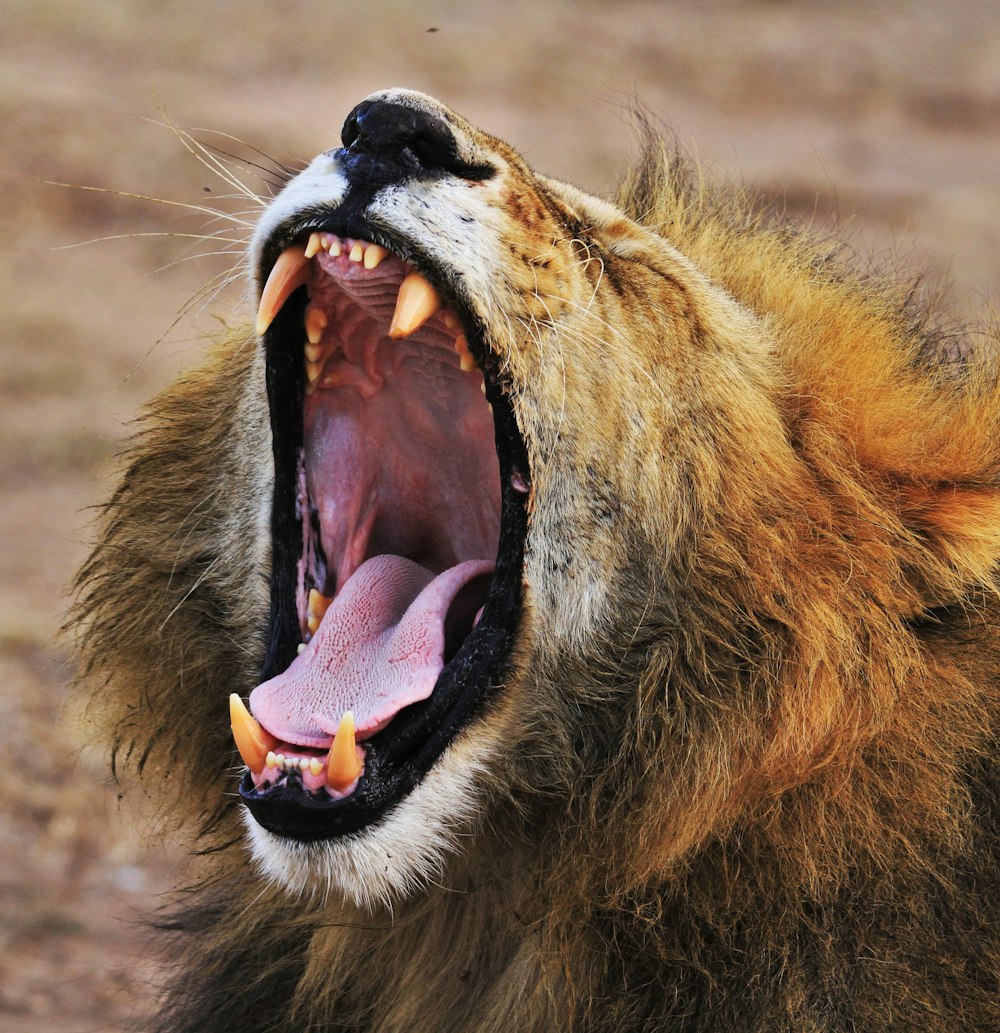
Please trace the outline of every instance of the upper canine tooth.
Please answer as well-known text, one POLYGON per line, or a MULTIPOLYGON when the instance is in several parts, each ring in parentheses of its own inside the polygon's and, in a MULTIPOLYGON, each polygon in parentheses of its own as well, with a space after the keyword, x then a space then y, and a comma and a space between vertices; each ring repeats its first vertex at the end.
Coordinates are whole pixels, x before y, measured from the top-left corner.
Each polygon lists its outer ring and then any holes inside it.
POLYGON ((263 289, 257 316, 256 331, 258 337, 266 332, 274 318, 293 292, 308 281, 310 274, 310 261, 301 245, 293 245, 282 252, 273 266, 263 289))
POLYGON ((234 693, 230 695, 230 711, 231 727, 238 751, 245 764, 255 774, 260 774, 267 762, 267 757, 277 744, 278 740, 264 729, 252 716, 238 694, 234 693))
POLYGON ((442 301, 434 288, 420 273, 412 272, 404 278, 400 287, 395 308, 390 327, 389 336, 394 339, 404 339, 420 329, 442 306, 442 301))

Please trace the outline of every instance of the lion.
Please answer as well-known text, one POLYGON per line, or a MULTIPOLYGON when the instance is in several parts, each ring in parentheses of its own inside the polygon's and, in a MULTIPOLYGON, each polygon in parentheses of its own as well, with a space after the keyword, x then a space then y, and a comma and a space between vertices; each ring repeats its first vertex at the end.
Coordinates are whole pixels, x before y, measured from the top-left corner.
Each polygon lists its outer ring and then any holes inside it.
POLYGON ((199 857, 165 926, 174 971, 144 1029, 196 1033, 293 1030, 745 1033, 1000 1030, 997 727, 1000 650, 1000 388, 991 340, 950 339, 907 284, 850 269, 837 244, 781 223, 736 189, 715 188, 645 119, 640 158, 610 201, 534 173, 516 151, 426 95, 396 88, 370 95, 347 116, 341 142, 288 181, 260 217, 247 256, 259 303, 257 325, 220 343, 206 364, 151 402, 78 583, 81 668, 120 768, 140 771, 168 834, 190 837, 199 857))

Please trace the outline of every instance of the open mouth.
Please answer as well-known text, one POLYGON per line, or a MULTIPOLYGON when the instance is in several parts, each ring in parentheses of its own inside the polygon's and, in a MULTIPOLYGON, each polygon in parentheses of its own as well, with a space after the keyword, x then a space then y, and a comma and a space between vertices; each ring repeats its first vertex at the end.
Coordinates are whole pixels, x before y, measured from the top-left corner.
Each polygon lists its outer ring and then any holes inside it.
POLYGON ((328 223, 278 230, 265 252, 272 260, 261 299, 258 329, 265 343, 275 467, 272 519, 272 604, 263 682, 250 694, 250 714, 237 696, 232 699, 234 736, 249 770, 240 783, 240 796, 264 829, 299 839, 326 838, 359 829, 384 814, 416 785, 501 682, 518 618, 529 483, 524 448, 495 363, 448 272, 419 271, 389 248, 355 236, 340 236, 328 223))

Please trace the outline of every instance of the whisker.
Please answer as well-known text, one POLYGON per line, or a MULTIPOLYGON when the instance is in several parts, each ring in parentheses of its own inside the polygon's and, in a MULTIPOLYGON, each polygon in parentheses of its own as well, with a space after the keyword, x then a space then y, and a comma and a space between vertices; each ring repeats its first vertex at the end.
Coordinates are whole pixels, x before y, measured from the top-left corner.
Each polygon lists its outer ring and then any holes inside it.
POLYGON ((147 201, 168 206, 178 207, 214 217, 220 219, 232 221, 249 229, 253 229, 254 223, 245 220, 233 218, 226 213, 207 206, 109 188, 90 185, 47 180, 42 180, 43 185, 55 186, 63 188, 103 193, 135 200, 147 201))
POLYGON ((69 250, 93 244, 122 239, 128 239, 150 237, 186 239, 192 239, 200 241, 209 241, 245 246, 247 241, 243 239, 216 237, 211 235, 166 231, 138 231, 129 233, 109 234, 61 245, 53 245, 50 249, 54 251, 69 250))

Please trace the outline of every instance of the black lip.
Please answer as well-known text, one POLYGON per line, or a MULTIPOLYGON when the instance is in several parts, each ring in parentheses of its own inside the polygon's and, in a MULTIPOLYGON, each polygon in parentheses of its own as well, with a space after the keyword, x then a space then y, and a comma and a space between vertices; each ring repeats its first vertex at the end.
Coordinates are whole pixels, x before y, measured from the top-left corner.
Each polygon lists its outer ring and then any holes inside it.
MULTIPOLYGON (((238 793, 257 822, 270 832, 300 840, 319 840, 354 832, 381 818, 419 783, 464 725, 486 705, 503 678, 520 615, 523 556, 527 527, 527 493, 514 490, 510 482, 515 471, 525 480, 529 470, 525 448, 492 354, 484 342, 482 331, 459 292, 438 273, 411 242, 395 240, 360 217, 358 191, 352 190, 336 212, 305 211, 277 231, 263 250, 261 273, 265 276, 282 248, 316 230, 378 242, 415 264, 431 280, 462 320, 469 346, 484 375, 488 402, 492 404, 501 484, 501 524, 496 568, 480 620, 443 670, 429 699, 405 708, 387 727, 365 742, 365 770, 354 793, 340 801, 310 794, 294 776, 278 787, 256 789, 248 772, 241 780, 238 793)), ((272 520, 271 612, 261 682, 285 670, 293 659, 299 639, 294 570, 301 550, 301 522, 295 511, 297 454, 302 442, 302 365, 299 360, 305 290, 300 290, 279 312, 264 338, 275 472, 272 520)))

